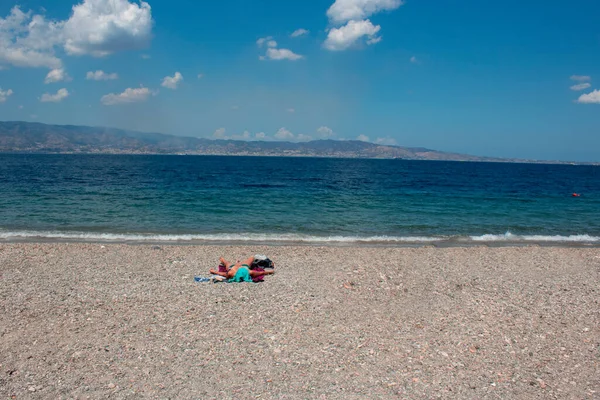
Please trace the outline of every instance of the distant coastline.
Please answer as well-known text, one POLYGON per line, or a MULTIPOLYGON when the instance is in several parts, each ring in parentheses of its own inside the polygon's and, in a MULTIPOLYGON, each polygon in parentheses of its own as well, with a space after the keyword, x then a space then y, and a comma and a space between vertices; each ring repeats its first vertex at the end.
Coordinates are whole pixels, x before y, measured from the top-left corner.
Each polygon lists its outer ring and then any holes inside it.
POLYGON ((575 162, 551 160, 538 160, 476 156, 428 149, 386 145, 382 145, 354 140, 317 140, 306 142, 262 141, 249 141, 199 138, 178 136, 156 133, 145 133, 111 128, 65 125, 50 125, 39 123, 0 121, 0 153, 25 154, 73 154, 138 155, 195 155, 228 156, 286 157, 386 159, 441 161, 480 162, 554 164, 579 165, 600 165, 600 162, 575 162))

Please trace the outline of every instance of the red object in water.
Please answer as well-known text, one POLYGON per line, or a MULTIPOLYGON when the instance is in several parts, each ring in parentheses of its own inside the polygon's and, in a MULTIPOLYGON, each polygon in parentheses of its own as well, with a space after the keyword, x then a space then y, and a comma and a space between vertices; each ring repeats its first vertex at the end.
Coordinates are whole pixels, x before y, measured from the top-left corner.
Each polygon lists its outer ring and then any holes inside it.
POLYGON ((573 193, 572 196, 573 197, 580 197, 581 195, 577 193, 573 193))

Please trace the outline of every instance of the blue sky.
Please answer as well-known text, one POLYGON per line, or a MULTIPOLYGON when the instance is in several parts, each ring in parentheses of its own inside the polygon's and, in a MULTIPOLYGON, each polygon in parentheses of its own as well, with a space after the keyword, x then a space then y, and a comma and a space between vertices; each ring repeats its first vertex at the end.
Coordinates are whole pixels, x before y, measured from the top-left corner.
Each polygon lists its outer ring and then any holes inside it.
POLYGON ((490 156, 589 161, 600 161, 600 39, 600 1, 585 0, 571 2, 540 0, 491 2, 476 0, 392 0, 232 1, 152 0, 145 2, 114 0, 35 1, 22 0, 0 4, 0 119, 115 127, 188 136, 297 141, 323 138, 352 139, 490 156))

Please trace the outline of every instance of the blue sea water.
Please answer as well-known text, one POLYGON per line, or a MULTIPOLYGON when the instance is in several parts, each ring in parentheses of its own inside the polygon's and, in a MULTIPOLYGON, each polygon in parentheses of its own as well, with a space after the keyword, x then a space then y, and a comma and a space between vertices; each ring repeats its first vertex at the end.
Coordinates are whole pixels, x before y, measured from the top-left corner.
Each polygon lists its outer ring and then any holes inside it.
POLYGON ((0 154, 0 240, 85 240, 294 243, 370 243, 393 244, 428 243, 526 243, 531 242, 600 244, 600 166, 446 162, 428 161, 259 157, 100 155, 42 155, 0 154), (572 193, 580 193, 582 197, 572 197, 572 193))

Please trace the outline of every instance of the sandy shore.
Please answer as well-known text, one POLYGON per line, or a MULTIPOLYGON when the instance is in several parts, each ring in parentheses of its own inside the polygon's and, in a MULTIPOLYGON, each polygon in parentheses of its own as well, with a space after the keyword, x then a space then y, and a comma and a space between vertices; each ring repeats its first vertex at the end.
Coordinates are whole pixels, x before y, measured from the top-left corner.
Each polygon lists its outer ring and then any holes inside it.
POLYGON ((120 399, 155 398, 165 399, 222 398, 319 398, 600 399, 600 249, 544 248, 382 248, 183 246, 64 244, 0 244, 0 397, 55 399, 111 398, 120 399), (261 284, 198 284, 192 278, 216 266, 219 255, 234 259, 256 253, 268 254, 277 264, 276 274, 261 284))

